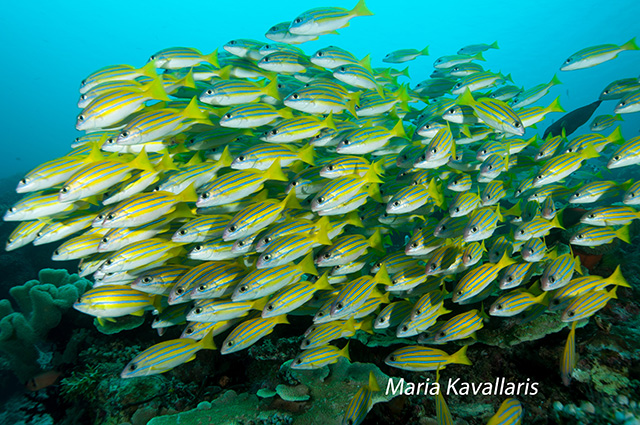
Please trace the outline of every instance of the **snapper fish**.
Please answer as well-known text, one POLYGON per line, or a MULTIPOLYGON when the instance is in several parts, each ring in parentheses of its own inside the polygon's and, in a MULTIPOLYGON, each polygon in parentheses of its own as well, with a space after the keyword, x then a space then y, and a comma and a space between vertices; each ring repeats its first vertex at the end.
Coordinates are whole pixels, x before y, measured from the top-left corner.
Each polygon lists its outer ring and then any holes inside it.
POLYGON ((640 50, 634 39, 633 39, 620 46, 612 44, 607 44, 595 46, 583 49, 573 54, 568 58, 564 62, 560 69, 562 71, 567 71, 588 68, 592 67, 613 59, 617 57, 619 53, 629 50, 640 50))
POLYGON ((338 29, 348 26, 351 19, 360 16, 371 16, 374 14, 366 8, 365 0, 359 0, 355 7, 351 10, 335 7, 324 7, 311 9, 303 13, 294 19, 287 30, 292 34, 309 36, 320 35, 333 32, 338 29))

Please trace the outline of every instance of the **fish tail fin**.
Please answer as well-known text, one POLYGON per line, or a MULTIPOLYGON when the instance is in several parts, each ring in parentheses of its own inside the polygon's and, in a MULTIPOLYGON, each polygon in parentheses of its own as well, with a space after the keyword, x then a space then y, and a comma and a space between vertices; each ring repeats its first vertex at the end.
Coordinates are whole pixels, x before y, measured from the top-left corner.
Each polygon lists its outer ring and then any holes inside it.
POLYGON ((628 244, 631 244, 629 230, 629 225, 626 225, 615 231, 615 235, 620 239, 628 244))
POLYGON ((302 259, 296 266, 299 271, 304 273, 313 275, 318 277, 318 272, 315 266, 312 253, 310 253, 302 259))
POLYGON ((381 390, 373 372, 370 371, 369 376, 369 380, 368 384, 369 390, 373 392, 377 392, 381 391, 381 390))
POLYGON ((562 84, 562 83, 559 79, 555 73, 552 79, 549 84, 551 86, 562 84))
POLYGON ((254 301, 251 306, 251 309, 258 310, 262 311, 267 304, 269 299, 269 296, 265 296, 254 301))
POLYGON ((630 40, 626 43, 621 46, 620 48, 623 50, 640 50, 640 47, 638 47, 634 36, 634 38, 630 40))
POLYGON ((316 229, 314 237, 315 241, 323 245, 332 245, 332 242, 327 233, 331 230, 331 225, 327 216, 323 216, 325 217, 320 218, 316 224, 316 229))
POLYGON ((611 290, 606 293, 611 297, 609 298, 617 299, 617 295, 616 293, 618 286, 614 286, 611 290))
POLYGON ((551 223, 552 227, 557 228, 564 230, 564 228, 560 222, 559 220, 559 216, 556 214, 553 218, 550 223, 551 223))
POLYGON ((609 284, 613 284, 617 286, 630 287, 632 286, 626 281, 626 280, 622 274, 620 269, 620 265, 618 265, 614 271, 610 276, 605 279, 609 284))
POLYGON ((144 92, 146 95, 155 100, 170 101, 170 99, 167 94, 162 83, 162 79, 159 76, 155 79, 145 87, 144 92))
POLYGON ((429 54, 429 46, 427 46, 421 50, 420 51, 420 55, 424 56, 428 56, 429 54))
POLYGON ((209 331, 200 342, 202 349, 207 349, 216 350, 217 348, 215 345, 213 338, 213 331, 209 331))
POLYGON ((273 322, 276 324, 289 324, 286 314, 282 314, 284 315, 280 315, 273 318, 273 322))
POLYGON ((396 124, 391 131, 391 132, 394 136, 403 138, 407 138, 407 136, 404 129, 403 122, 400 118, 396 124))
POLYGON ((623 121, 623 117, 619 114, 614 114, 613 119, 615 121, 623 121))
POLYGON ((313 166, 314 164, 314 157, 315 153, 314 150, 314 146, 310 144, 309 144, 305 147, 304 147, 298 151, 298 158, 303 162, 313 166))
POLYGON ((481 51, 480 53, 478 53, 472 57, 473 60, 486 61, 483 56, 481 51))
POLYGON ((392 283, 387 271, 386 265, 382 264, 380 268, 374 277, 374 281, 378 283, 384 284, 390 287, 392 283))
POLYGON ((404 109, 408 109, 408 103, 411 99, 408 92, 407 86, 406 84, 402 84, 397 91, 396 90, 395 96, 398 100, 400 104, 404 109))
POLYGON ((280 95, 278 89, 278 85, 277 78, 273 77, 267 85, 262 89, 262 93, 275 99, 280 100, 280 95))
POLYGON ((368 239, 369 246, 378 251, 384 253, 386 252, 383 245, 382 236, 380 230, 381 229, 376 229, 376 230, 372 236, 368 239))
POLYGON ((227 167, 230 166, 233 161, 233 157, 231 155, 229 151, 229 147, 227 146, 226 145, 220 157, 217 162, 216 166, 219 168, 227 167))
POLYGON ((549 112, 566 112, 564 108, 561 105, 559 99, 561 98, 558 96, 547 108, 548 113, 549 112))
POLYGON ((406 66, 400 73, 400 74, 408 78, 410 78, 409 70, 409 66, 406 66))
POLYGON ((496 41, 490 44, 490 48, 497 49, 499 49, 498 42, 496 41))
POLYGON ((475 102, 475 100, 469 89, 470 88, 466 88, 464 92, 456 99, 456 103, 460 105, 472 106, 475 102))
POLYGON ((220 67, 218 59, 218 54, 217 49, 208 55, 204 56, 205 60, 205 61, 209 63, 217 68, 221 68, 220 67))
POLYGON ((354 316, 350 316, 348 320, 346 320, 345 324, 344 322, 343 329, 353 334, 355 334, 356 330, 356 324, 354 316))
POLYGON ((365 0, 359 0, 355 7, 352 9, 351 14, 355 16, 371 16, 375 15, 366 7, 365 0))
POLYGON ((335 289, 330 284, 328 280, 328 271, 318 278, 318 279, 313 285, 315 290, 330 290, 335 289))
POLYGON ((195 83, 195 81, 193 77, 193 71, 191 68, 188 73, 182 78, 177 82, 182 86, 194 89, 196 88, 195 83))
POLYGON ((365 182, 370 183, 382 183, 382 179, 381 181, 375 172, 374 167, 369 167, 363 178, 365 182))
POLYGON ((349 342, 347 342, 347 343, 343 349, 339 351, 339 355, 340 357, 344 357, 348 360, 350 361, 349 350, 348 351, 349 346, 349 342))
POLYGON ((143 74, 141 75, 143 75, 153 79, 157 78, 158 75, 156 70, 155 63, 154 61, 149 61, 148 63, 138 70, 143 74))
POLYGON ((353 211, 349 213, 348 213, 345 218, 345 223, 348 224, 352 225, 356 227, 364 227, 362 222, 361 219, 357 213, 357 211, 353 211))
POLYGON ((148 172, 155 173, 156 171, 154 167, 150 162, 147 154, 145 149, 143 148, 137 156, 127 164, 130 168, 140 169, 148 172))
POLYGON ((453 363, 467 365, 472 365, 471 361, 468 358, 466 354, 468 347, 468 345, 464 345, 461 349, 451 355, 451 362, 453 363))
POLYGON ((294 118, 294 115, 292 111, 288 108, 283 108, 278 110, 277 109, 277 113, 283 118, 288 119, 294 118))
POLYGON ((372 316, 368 316, 358 324, 358 330, 371 334, 373 334, 373 318, 372 316))
POLYGON ((624 139, 622 135, 621 128, 619 125, 610 135, 605 138, 610 142, 608 143, 616 143, 624 141, 624 139))
POLYGON ((195 202, 198 200, 198 196, 196 192, 195 188, 193 184, 191 184, 188 186, 181 192, 175 196, 175 200, 178 202, 195 202))
POLYGON ((324 129, 325 128, 329 128, 337 131, 337 129, 333 120, 333 112, 330 112, 326 118, 320 122, 324 129))
POLYGON ((371 198, 375 201, 379 203, 383 203, 383 202, 380 191, 379 186, 377 183, 371 183, 367 189, 367 196, 371 198))
POLYGON ((302 209, 302 207, 297 199, 296 195, 294 190, 291 190, 286 196, 284 200, 280 204, 283 209, 285 208, 296 209, 302 209))
POLYGON ((280 165, 280 160, 276 159, 268 169, 264 171, 263 177, 267 180, 288 181, 287 177, 284 173, 280 165))
POLYGON ((198 97, 194 96, 189 103, 181 113, 182 116, 187 119, 191 119, 201 121, 209 121, 209 117, 208 114, 201 111, 198 106, 198 97))

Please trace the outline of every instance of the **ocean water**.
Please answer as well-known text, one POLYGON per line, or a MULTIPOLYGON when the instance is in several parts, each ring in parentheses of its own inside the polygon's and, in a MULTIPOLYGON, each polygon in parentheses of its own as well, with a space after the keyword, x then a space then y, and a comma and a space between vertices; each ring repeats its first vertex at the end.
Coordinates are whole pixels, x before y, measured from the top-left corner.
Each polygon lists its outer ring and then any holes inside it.
MULTIPOLYGON (((0 177, 23 173, 43 162, 66 153, 72 140, 80 134, 73 128, 79 111, 76 106, 80 81, 94 70, 110 64, 144 65, 151 54, 165 47, 188 46, 208 53, 234 38, 265 40, 264 33, 273 24, 292 19, 308 8, 329 5, 351 8, 356 1, 266 1, 218 2, 196 0, 185 3, 172 1, 132 2, 126 1, 92 2, 72 0, 64 2, 14 2, 4 5, 0 20, 0 40, 5 59, 0 71, 3 99, 0 108, 3 126, 0 177)), ((640 34, 640 2, 629 0, 603 2, 598 0, 521 2, 460 0, 452 2, 370 0, 366 3, 375 16, 356 19, 338 35, 326 35, 300 46, 310 55, 320 48, 333 44, 351 51, 359 58, 371 53, 373 66, 381 66, 385 54, 396 49, 430 47, 430 56, 409 62, 412 86, 429 77, 434 59, 453 53, 466 44, 499 42, 500 49, 486 52, 485 68, 511 74, 516 84, 526 88, 549 81, 555 72, 564 84, 553 88, 550 94, 537 103, 541 105, 560 95, 563 107, 568 111, 592 102, 609 82, 640 75, 640 52, 623 52, 617 59, 586 70, 559 72, 560 65, 571 54, 587 46, 608 43, 621 44, 640 34)), ((640 135, 640 114, 628 114, 621 125, 625 138, 640 135)), ((603 102, 594 115, 613 113, 614 101, 603 102)))

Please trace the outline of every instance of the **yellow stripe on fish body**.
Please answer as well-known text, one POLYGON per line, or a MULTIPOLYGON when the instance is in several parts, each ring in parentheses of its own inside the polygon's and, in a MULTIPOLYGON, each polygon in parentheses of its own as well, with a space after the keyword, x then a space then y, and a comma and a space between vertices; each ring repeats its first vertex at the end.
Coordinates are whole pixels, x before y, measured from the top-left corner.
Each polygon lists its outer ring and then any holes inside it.
POLYGON ((157 78, 141 89, 131 90, 122 90, 110 92, 104 94, 96 97, 78 116, 76 122, 76 129, 80 131, 108 128, 113 126, 144 107, 144 103, 149 100, 159 100, 170 101, 163 87, 161 79, 157 78))
POLYGON ((300 370, 305 370, 318 369, 327 365, 335 363, 339 360, 340 357, 346 357, 349 361, 348 344, 342 350, 332 345, 327 345, 309 349, 304 351, 295 358, 290 364, 291 369, 300 370))
POLYGON ((40 231, 47 225, 46 221, 33 220, 35 221, 23 221, 15 228, 7 239, 5 247, 5 251, 12 251, 28 244, 36 239, 40 231))
POLYGON ((281 289, 281 290, 274 294, 266 304, 262 312, 262 317, 266 318, 288 313, 303 305, 312 298, 314 293, 319 290, 330 290, 334 288, 329 284, 326 274, 319 278, 316 282, 300 282, 281 289))
POLYGON ((287 108, 276 110, 273 106, 262 103, 250 103, 248 104, 243 104, 234 107, 225 113, 220 119, 219 123, 221 127, 240 128, 254 128, 269 124, 278 118, 293 118, 292 112, 287 108))
POLYGON ((304 54, 300 54, 296 52, 286 51, 278 51, 269 54, 263 57, 258 61, 257 66, 264 70, 281 74, 306 73, 308 68, 313 68, 314 66, 304 54))
POLYGON ((486 250, 483 242, 472 242, 467 244, 462 254, 462 260, 465 267, 470 267, 478 263, 482 258, 483 254, 486 250))
POLYGON ((426 275, 432 275, 453 274, 458 272, 464 265, 462 262, 462 249, 456 245, 446 244, 433 251, 433 252, 427 263, 425 271, 426 275))
POLYGON ((232 216, 219 214, 219 215, 202 216, 192 219, 180 227, 173 235, 171 239, 173 242, 184 243, 193 243, 202 242, 221 237, 224 229, 232 216))
POLYGON ((620 266, 617 266, 613 273, 609 277, 605 278, 598 276, 584 276, 572 280, 555 292, 550 302, 550 310, 556 310, 564 307, 568 301, 584 293, 594 291, 604 291, 608 285, 613 285, 626 287, 630 287, 620 271, 620 266))
POLYGON ((390 366, 405 370, 414 371, 424 371, 441 370, 445 369, 447 364, 456 364, 471 365, 470 360, 466 357, 467 345, 463 346, 460 350, 455 353, 450 355, 443 351, 433 348, 413 345, 401 348, 394 351, 385 359, 385 363, 390 366))
POLYGON ((571 376, 575 366, 577 358, 576 354, 575 345, 575 333, 576 323, 574 320, 571 325, 571 329, 568 335, 563 352, 560 368, 562 380, 564 385, 567 386, 570 384, 571 376))
POLYGON ((505 79, 510 79, 510 75, 506 77, 499 73, 497 74, 490 71, 483 71, 481 72, 474 73, 461 79, 453 88, 451 92, 452 94, 457 95, 462 94, 467 89, 472 92, 491 87, 505 83, 505 79))
POLYGON ((428 187, 421 185, 413 185, 400 190, 387 202, 386 211, 389 214, 401 214, 411 212, 429 203, 432 198, 428 187))
POLYGON ((606 44, 594 46, 583 49, 575 53, 565 60, 560 69, 561 71, 565 71, 588 68, 595 66, 606 61, 611 60, 617 57, 620 52, 627 50, 639 50, 639 48, 635 42, 635 38, 622 45, 606 44))
POLYGON ((86 165, 86 159, 78 155, 67 156, 48 161, 40 165, 32 170, 23 177, 17 185, 16 192, 21 193, 31 192, 50 188, 66 181, 77 171, 82 167, 86 165))
POLYGON ((373 392, 377 392, 381 390, 372 371, 369 374, 369 382, 367 386, 360 387, 354 396, 350 401, 348 405, 342 420, 342 425, 359 425, 365 418, 367 414, 371 409, 373 404, 373 392))
POLYGON ((225 355, 231 353, 247 348, 252 345, 265 336, 271 333, 277 324, 288 324, 286 315, 282 315, 266 319, 260 317, 248 320, 237 326, 226 338, 221 348, 221 354, 225 355))
POLYGON ((129 65, 112 65, 104 67, 92 73, 81 81, 80 93, 83 94, 100 84, 113 81, 129 81, 134 80, 140 76, 144 76, 153 78, 157 76, 154 64, 147 64, 144 67, 137 69, 129 65))
POLYGON ((82 109, 89 105, 97 96, 113 91, 120 90, 136 90, 141 89, 142 83, 136 80, 116 80, 114 81, 107 81, 99 84, 82 94, 79 99, 77 106, 82 109))
POLYGON ((443 306, 444 298, 447 291, 441 290, 439 291, 431 291, 421 297, 411 309, 410 316, 412 320, 420 320, 426 316, 430 316, 439 311, 443 306))
POLYGON ((358 63, 358 60, 350 52, 335 46, 328 46, 317 51, 310 57, 310 61, 314 64, 325 68, 332 69, 345 64, 349 64, 358 63))
POLYGON ((132 243, 141 241, 147 239, 152 238, 158 234, 170 230, 170 223, 168 217, 160 217, 160 218, 136 228, 120 228, 108 229, 100 241, 98 248, 98 252, 107 252, 119 250, 132 243))
POLYGON ((556 216, 551 220, 547 220, 539 216, 535 216, 531 221, 524 223, 517 228, 514 234, 514 239, 517 241, 525 241, 534 238, 545 236, 554 228, 558 228, 563 229, 556 216))
POLYGON ((615 229, 611 227, 595 227, 589 226, 577 231, 570 239, 570 244, 582 246, 598 246, 610 243, 617 237, 626 243, 631 243, 629 232, 629 225, 626 225, 618 229, 615 229))
POLYGON ((315 262, 318 267, 330 267, 341 264, 346 264, 363 255, 367 250, 370 247, 384 253, 384 249, 382 241, 382 237, 379 228, 375 233, 368 239, 361 235, 347 235, 339 237, 332 245, 326 248, 316 257, 315 262))
POLYGON ((392 275, 390 278, 391 285, 385 287, 385 291, 392 292, 409 290, 425 282, 428 276, 425 273, 424 265, 417 264, 410 268, 404 269, 392 275))
POLYGON ((506 294, 501 295, 491 306, 488 315, 502 317, 512 317, 522 312, 535 304, 543 304, 548 303, 547 299, 549 294, 548 292, 544 292, 538 295, 535 295, 527 291, 517 289, 506 294))
POLYGON ((174 339, 162 342, 151 347, 138 354, 124 369, 121 374, 121 378, 131 378, 141 376, 147 376, 166 372, 184 363, 194 360, 197 352, 203 349, 216 349, 213 340, 213 336, 210 332, 200 342, 189 338, 174 339))
POLYGON ((269 295, 283 287, 293 284, 301 280, 305 274, 317 275, 318 273, 313 263, 313 258, 310 253, 299 264, 289 264, 266 269, 257 269, 248 273, 237 285, 232 296, 232 300, 236 301, 251 300, 260 298, 269 295))
POLYGON ((550 184, 561 180, 580 168, 583 160, 599 157, 599 155, 592 144, 588 144, 584 149, 576 153, 568 153, 557 156, 548 161, 541 169, 534 179, 533 186, 535 188, 550 184))
POLYGON ((176 194, 176 195, 183 191, 191 184, 196 190, 216 177, 218 169, 229 166, 232 160, 226 149, 220 159, 214 163, 208 162, 192 165, 188 165, 179 171, 174 173, 157 187, 157 190, 169 192, 176 194))
POLYGON ((255 246, 256 252, 262 252, 275 240, 280 237, 295 234, 303 234, 308 233, 316 228, 316 224, 313 221, 305 219, 294 219, 292 220, 281 223, 269 228, 265 234, 261 235, 255 246))
POLYGON ((204 207, 221 205, 239 200, 257 192, 263 188, 264 184, 267 180, 288 181, 280 166, 280 160, 276 159, 267 170, 261 172, 252 170, 241 170, 228 173, 216 178, 201 189, 199 197, 196 203, 196 207, 204 207))
POLYGON ((361 191, 363 187, 368 183, 378 183, 382 181, 377 177, 373 168, 370 168, 362 178, 358 175, 352 175, 331 179, 314 197, 311 203, 311 208, 313 212, 329 209, 345 202, 361 191))
POLYGON ((145 112, 128 122, 116 139, 116 144, 121 145, 131 145, 142 144, 166 138, 187 130, 196 123, 206 124, 211 125, 208 114, 199 110, 196 97, 195 96, 183 110, 169 109, 163 109, 145 112))
POLYGON ((365 64, 365 66, 359 63, 355 64, 345 64, 333 69, 333 76, 338 80, 355 87, 370 90, 376 90, 383 97, 383 89, 377 82, 370 68, 368 56, 360 62, 365 64))
POLYGON ((486 263, 471 270, 464 275, 456 285, 453 294, 452 300, 457 303, 463 302, 465 300, 471 298, 479 293, 496 279, 500 270, 516 262, 505 255, 505 254, 497 264, 486 263))
POLYGON ((462 192, 458 194, 449 207, 449 217, 457 217, 464 216, 469 214, 479 206, 481 201, 480 197, 476 194, 472 192, 462 192))
POLYGON ((170 306, 162 310, 154 320, 151 327, 154 329, 159 329, 159 332, 161 332, 163 328, 166 328, 178 325, 185 324, 186 322, 185 316, 190 306, 187 303, 182 305, 170 306))
MULTIPOLYGON (((99 225, 100 227, 113 228, 130 227, 139 226, 153 221, 174 211, 178 212, 176 205, 182 202, 194 202, 198 199, 193 186, 188 186, 184 191, 177 195, 170 192, 158 191, 159 192, 141 193, 119 203, 105 215, 104 219, 99 225)), ((186 211, 180 210, 182 212, 187 216, 186 211)))
POLYGON ((352 131, 341 141, 337 144, 336 152, 340 154, 353 154, 360 155, 373 152, 385 146, 392 137, 406 138, 402 120, 399 120, 391 130, 381 126, 372 126, 366 127, 352 131))
POLYGON ((8 209, 3 217, 3 221, 22 221, 33 220, 46 217, 52 217, 64 213, 71 212, 78 209, 79 205, 71 203, 66 203, 60 202, 58 193, 43 194, 42 192, 34 192, 19 200, 8 209))
POLYGON ((465 216, 457 217, 452 217, 446 216, 437 224, 434 230, 434 236, 444 239, 449 238, 453 238, 458 237, 463 235, 464 230, 466 226, 469 221, 469 217, 465 216))
POLYGON ((273 199, 252 204, 246 207, 235 215, 224 230, 222 238, 226 241, 236 240, 252 234, 266 227, 278 219, 282 213, 286 208, 301 208, 295 196, 295 192, 289 192, 285 199, 281 201, 273 199))
POLYGON ((296 35, 319 35, 329 33, 349 25, 349 21, 355 17, 362 16, 370 16, 374 14, 367 8, 364 0, 359 0, 355 7, 350 10, 338 7, 321 7, 308 10, 298 16, 290 23, 289 32, 296 35))
POLYGON ((229 294, 235 286, 245 274, 245 269, 233 263, 214 261, 204 263, 192 268, 177 281, 169 294, 168 301, 170 305, 187 302, 194 299, 213 298, 218 298, 229 294))
POLYGON ((389 277, 384 266, 373 276, 365 275, 350 282, 340 290, 337 297, 333 302, 330 309, 330 316, 335 319, 347 316, 355 311, 369 299, 377 284, 390 284, 389 277))
POLYGON ((79 277, 84 277, 92 274, 97 271, 102 264, 107 260, 112 253, 97 253, 81 259, 78 265, 78 273, 79 277))
POLYGON ((546 107, 530 107, 526 108, 518 109, 517 113, 524 127, 530 127, 539 122, 543 121, 548 113, 557 112, 565 112, 559 101, 559 96, 551 104, 546 107))
POLYGON ((531 238, 524 243, 521 248, 521 253, 522 259, 528 262, 537 262, 543 259, 545 255, 547 247, 544 241, 540 238, 531 238))
POLYGON ((413 308, 413 304, 408 301, 397 301, 387 305, 381 310, 374 321, 373 327, 376 329, 385 329, 398 326, 403 319, 410 313, 413 308))
POLYGON ((68 240, 58 247, 53 253, 52 260, 57 261, 64 261, 82 258, 91 254, 97 253, 101 238, 101 235, 91 234, 84 234, 86 235, 81 235, 68 240))
POLYGON ((475 332, 483 327, 483 318, 487 316, 483 315, 485 314, 475 309, 458 315, 450 319, 437 329, 437 333, 434 334, 435 342, 440 343, 461 339, 473 335, 475 332))
POLYGON ((284 105, 292 109, 313 114, 328 114, 330 113, 337 114, 349 109, 355 117, 356 114, 354 109, 355 97, 346 97, 341 91, 327 87, 310 85, 312 86, 301 88, 288 95, 284 100, 284 105))
POLYGON ((623 167, 640 163, 640 137, 636 137, 628 141, 615 152, 612 155, 607 165, 607 168, 612 169, 623 167))
POLYGON ((148 263, 153 262, 167 255, 175 256, 181 251, 180 244, 178 244, 158 238, 153 238, 142 241, 135 242, 113 253, 99 269, 106 273, 114 273, 112 272, 131 270, 140 267, 148 263))
POLYGON ((483 161, 491 155, 496 154, 503 156, 507 155, 507 146, 501 141, 493 140, 489 140, 481 145, 477 152, 476 157, 477 161, 483 161))
POLYGON ((636 211, 631 207, 625 206, 603 206, 590 211, 586 213, 581 217, 580 222, 585 224, 597 226, 615 226, 628 224, 636 219, 640 219, 640 213, 636 211))
POLYGON ((536 269, 536 265, 528 262, 521 262, 508 266, 505 270, 500 282, 500 289, 510 289, 518 286, 529 279, 536 269))
POLYGON ((51 222, 40 222, 44 227, 40 226, 32 239, 34 245, 39 245, 57 241, 73 234, 90 226, 93 220, 98 215, 95 213, 85 213, 66 218, 59 221, 51 222))
POLYGON ((238 170, 242 170, 252 168, 260 170, 267 170, 279 158, 281 167, 287 167, 294 162, 298 160, 314 166, 314 149, 312 145, 308 145, 297 150, 287 145, 267 144, 259 144, 245 150, 232 161, 231 168, 238 170))
POLYGON ((404 253, 408 256, 415 257, 419 257, 427 255, 435 250, 445 244, 446 240, 433 235, 433 227, 423 227, 416 230, 405 246, 404 253))
POLYGON ((622 202, 626 205, 636 205, 640 204, 640 181, 634 183, 628 188, 623 197, 623 201, 622 202))
POLYGON ((321 245, 331 245, 332 243, 329 238, 328 233, 331 228, 328 218, 325 217, 320 219, 316 225, 306 234, 291 234, 279 237, 272 241, 263 251, 256 262, 256 269, 270 268, 286 264, 309 253, 315 247, 321 245))
POLYGON ((277 80, 273 78, 267 85, 263 87, 256 83, 251 81, 235 79, 231 80, 223 79, 221 80, 214 80, 204 92, 199 96, 199 100, 204 103, 212 105, 223 106, 243 104, 253 102, 265 94, 278 99, 277 84, 277 80))
POLYGON ((329 128, 336 129, 332 117, 331 113, 327 118, 323 119, 310 116, 300 117, 284 120, 268 130, 264 132, 260 139, 270 143, 286 143, 295 142, 303 139, 312 137, 319 133, 324 128, 329 128))
MULTIPOLYGON (((622 121, 622 117, 616 114, 614 115, 604 115, 598 116, 594 118, 590 125, 591 131, 602 131, 614 125, 616 121, 622 121)), ((638 81, 634 79, 636 82, 638 81)))
POLYGON ((130 197, 142 192, 150 186, 158 181, 160 177, 159 172, 143 171, 134 171, 129 179, 110 187, 108 191, 103 194, 102 205, 111 205, 130 198, 130 197))
POLYGON ((243 254, 233 252, 234 241, 225 241, 221 239, 215 239, 213 240, 206 241, 195 246, 187 255, 188 258, 196 260, 207 261, 221 261, 235 258, 240 256, 243 254))
POLYGON ((191 267, 178 265, 172 265, 168 266, 163 266, 144 272, 131 284, 131 288, 147 293, 168 296, 172 289, 181 277, 189 271, 191 267))
POLYGON ((568 144, 566 148, 566 153, 577 152, 585 148, 590 142, 597 152, 602 152, 609 144, 625 142, 621 132, 621 127, 617 127, 610 135, 605 137, 598 133, 585 134, 577 137, 568 144))
POLYGON ((152 307, 154 298, 150 295, 133 289, 128 286, 118 285, 105 285, 100 287, 89 290, 82 295, 79 300, 74 303, 74 308, 84 313, 102 318, 108 318, 119 317, 131 314, 136 315, 142 315, 145 309, 152 307))
POLYGON ((517 400, 513 398, 508 398, 503 401, 495 415, 491 417, 487 423, 487 425, 518 425, 522 424, 523 410, 521 403, 517 400))
POLYGON ((195 303, 194 307, 190 309, 186 317, 186 320, 200 322, 217 322, 234 319, 245 316, 252 310, 262 310, 268 299, 264 298, 258 300, 235 302, 225 299, 204 300, 195 303))
POLYGON ((406 255, 403 251, 397 251, 397 252, 390 254, 386 256, 381 260, 375 263, 372 267, 369 273, 374 274, 378 272, 383 265, 385 265, 387 272, 392 274, 399 271, 405 267, 410 266, 418 262, 417 260, 411 257, 406 255))
POLYGON ((572 194, 568 201, 570 203, 592 203, 604 198, 610 197, 618 195, 621 188, 620 184, 614 181, 595 181, 586 184, 572 194))
POLYGON ((617 286, 614 286, 611 290, 607 291, 603 290, 593 291, 587 292, 580 295, 571 300, 563 312, 561 318, 562 321, 567 322, 574 321, 590 317, 601 309, 605 307, 609 300, 617 298, 616 294, 617 286))
POLYGON ((481 120, 494 129, 513 134, 520 135, 524 135, 524 127, 518 115, 505 103, 496 99, 486 98, 474 99, 469 89, 459 96, 457 103, 461 105, 465 105, 473 108, 474 112, 481 120))
POLYGON ((190 338, 198 341, 203 339, 206 334, 210 333, 214 336, 224 333, 239 321, 239 319, 234 319, 234 320, 211 323, 203 322, 190 322, 181 335, 180 338, 190 338))
POLYGON ((627 94, 619 101, 614 110, 615 113, 618 114, 631 113, 640 111, 640 90, 636 90, 631 92, 627 94))
POLYGON ((150 56, 149 61, 154 64, 156 68, 171 69, 176 69, 192 67, 197 65, 203 62, 207 62, 215 66, 219 66, 217 50, 208 55, 204 55, 199 51, 193 48, 185 47, 172 47, 163 49, 150 56))

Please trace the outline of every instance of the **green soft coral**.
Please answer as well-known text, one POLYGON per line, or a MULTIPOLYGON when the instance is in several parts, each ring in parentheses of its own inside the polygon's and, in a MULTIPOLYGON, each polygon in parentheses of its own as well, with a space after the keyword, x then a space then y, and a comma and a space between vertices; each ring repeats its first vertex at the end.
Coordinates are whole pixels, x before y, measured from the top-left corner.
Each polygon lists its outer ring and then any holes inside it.
POLYGON ((48 332, 59 324, 62 318, 62 314, 70 308, 80 295, 91 287, 91 282, 74 274, 70 275, 66 270, 43 269, 39 273, 38 280, 31 280, 20 286, 15 286, 9 290, 17 305, 19 311, 14 311, 9 300, 0 300, 0 350, 6 354, 11 362, 14 371, 19 378, 25 381, 37 374, 40 370, 37 360, 39 355, 38 345, 46 341, 46 336, 48 332))

